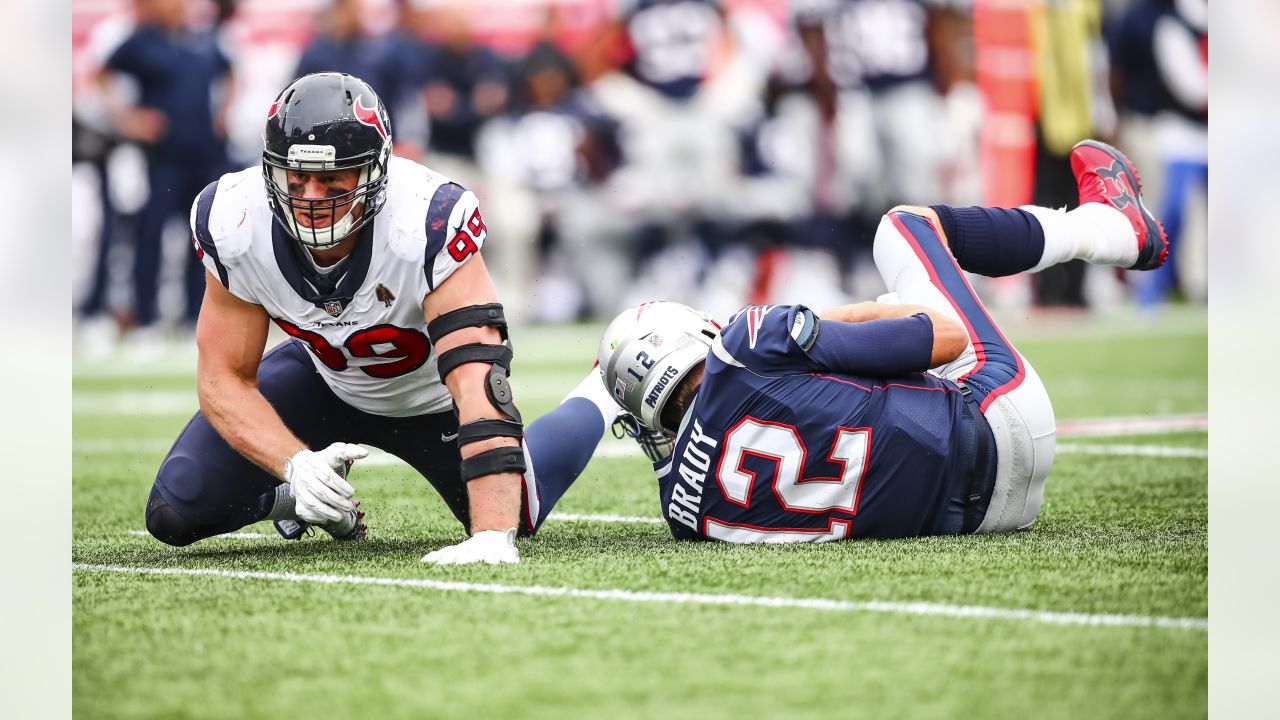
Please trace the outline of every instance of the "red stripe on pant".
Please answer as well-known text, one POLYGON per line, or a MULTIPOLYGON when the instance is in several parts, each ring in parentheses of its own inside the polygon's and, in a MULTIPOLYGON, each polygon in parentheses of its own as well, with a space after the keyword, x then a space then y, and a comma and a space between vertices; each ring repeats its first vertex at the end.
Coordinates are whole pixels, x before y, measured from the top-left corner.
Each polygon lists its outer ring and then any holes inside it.
MULTIPOLYGON (((941 230, 927 217, 903 211, 892 211, 887 215, 926 269, 931 282, 949 302, 963 323, 975 350, 976 366, 958 380, 973 378, 990 389, 980 399, 980 410, 985 411, 991 402, 1019 386, 1025 377, 1025 368, 1021 358, 986 311, 949 249, 941 230)), ((979 393, 987 388, 974 387, 974 392, 979 393)))

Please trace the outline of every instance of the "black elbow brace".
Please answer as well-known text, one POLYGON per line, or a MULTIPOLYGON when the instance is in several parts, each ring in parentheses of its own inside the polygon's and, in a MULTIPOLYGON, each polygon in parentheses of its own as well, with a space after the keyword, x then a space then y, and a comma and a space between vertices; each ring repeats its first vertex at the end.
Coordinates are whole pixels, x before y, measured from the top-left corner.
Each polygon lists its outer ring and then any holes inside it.
MULTIPOLYGON (((442 382, 456 368, 466 363, 481 362, 491 364, 485 383, 486 394, 493 407, 511 419, 484 419, 471 422, 459 427, 458 440, 460 446, 497 437, 523 438, 522 418, 514 403, 513 393, 508 379, 512 354, 505 320, 500 303, 464 307, 444 314, 427 324, 428 334, 434 341, 465 327, 494 327, 498 329, 504 345, 474 343, 457 347, 440 354, 436 361, 442 382)), ((525 473, 527 469, 522 448, 518 446, 494 448, 465 459, 461 463, 462 480, 467 481, 493 474, 509 472, 525 473)))
POLYGON ((486 393, 491 403, 500 411, 519 424, 523 420, 514 403, 513 394, 508 380, 512 355, 506 323, 501 304, 491 303, 464 307, 441 315, 427 324, 428 334, 434 342, 447 335, 465 327, 494 327, 498 329, 504 345, 494 345, 475 343, 457 347, 440 354, 437 359, 438 371, 442 381, 460 365, 477 362, 489 363, 491 367, 485 382, 486 393))
MULTIPOLYGON (((527 471, 523 448, 518 446, 493 448, 461 461, 461 477, 466 482, 492 474, 511 472, 523 474, 527 471)), ((481 419, 461 425, 458 430, 458 442, 460 447, 468 444, 498 437, 523 438, 523 427, 521 422, 497 419, 481 419)))

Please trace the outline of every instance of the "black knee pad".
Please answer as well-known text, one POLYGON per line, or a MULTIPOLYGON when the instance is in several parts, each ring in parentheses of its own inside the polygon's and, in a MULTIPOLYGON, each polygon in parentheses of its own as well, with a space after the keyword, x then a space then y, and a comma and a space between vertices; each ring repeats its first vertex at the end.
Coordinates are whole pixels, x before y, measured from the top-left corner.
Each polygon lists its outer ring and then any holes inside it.
POLYGON ((163 498, 157 489, 153 487, 147 504, 146 515, 146 527, 150 534, 157 539, 171 546, 184 547, 213 534, 209 529, 193 523, 172 508, 163 498))

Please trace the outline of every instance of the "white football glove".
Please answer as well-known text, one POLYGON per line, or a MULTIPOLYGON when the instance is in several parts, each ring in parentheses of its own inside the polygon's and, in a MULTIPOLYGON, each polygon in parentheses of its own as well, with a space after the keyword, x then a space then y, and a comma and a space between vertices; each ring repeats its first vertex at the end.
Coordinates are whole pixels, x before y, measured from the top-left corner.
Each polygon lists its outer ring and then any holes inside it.
POLYGON ((338 469, 345 469, 355 460, 367 457, 368 451, 360 446, 344 443, 335 443, 320 452, 304 449, 291 457, 285 462, 284 479, 289 484, 295 500, 295 511, 299 519, 312 524, 322 524, 340 521, 346 514, 356 512, 353 500, 354 488, 337 473, 338 469))
POLYGON ((515 545, 517 530, 512 528, 506 531, 492 530, 478 532, 463 542, 428 553, 422 558, 422 562, 440 565, 469 564, 483 562, 489 564, 519 564, 519 552, 515 545))

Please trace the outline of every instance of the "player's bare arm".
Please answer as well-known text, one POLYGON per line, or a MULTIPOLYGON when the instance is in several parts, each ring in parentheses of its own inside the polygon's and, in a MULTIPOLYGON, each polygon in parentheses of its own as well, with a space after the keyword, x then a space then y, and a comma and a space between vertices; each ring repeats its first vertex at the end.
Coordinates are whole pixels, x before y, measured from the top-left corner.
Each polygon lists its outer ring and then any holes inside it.
POLYGON ((206 289, 196 331, 199 354, 197 370, 197 390, 201 410, 221 436, 235 449, 251 461, 278 477, 282 477, 284 460, 307 447, 285 425, 258 389, 257 372, 266 342, 269 318, 263 307, 236 298, 214 277, 206 272, 206 289))
POLYGON ((920 305, 887 304, 869 301, 841 306, 821 311, 818 316, 822 319, 850 323, 868 322, 877 320, 906 318, 919 314, 927 314, 933 326, 933 345, 931 357, 931 367, 937 367, 953 361, 961 355, 967 347, 968 337, 963 326, 943 313, 920 305))
MULTIPOLYGON (((520 506, 520 473, 500 472, 468 480, 472 534, 488 530, 506 531, 517 526, 520 506)), ((457 270, 424 300, 423 309, 428 324, 447 313, 472 306, 496 303, 496 293, 482 257, 477 254, 457 270)), ((486 362, 468 362, 459 366, 443 378, 456 403, 460 427, 480 420, 511 420, 491 400, 486 390, 491 364, 486 362)), ((438 357, 465 345, 499 346, 502 341, 501 333, 494 327, 471 326, 460 328, 433 340, 438 357)), ((461 445, 460 452, 464 460, 501 448, 519 448, 519 439, 512 437, 492 437, 461 445)))

